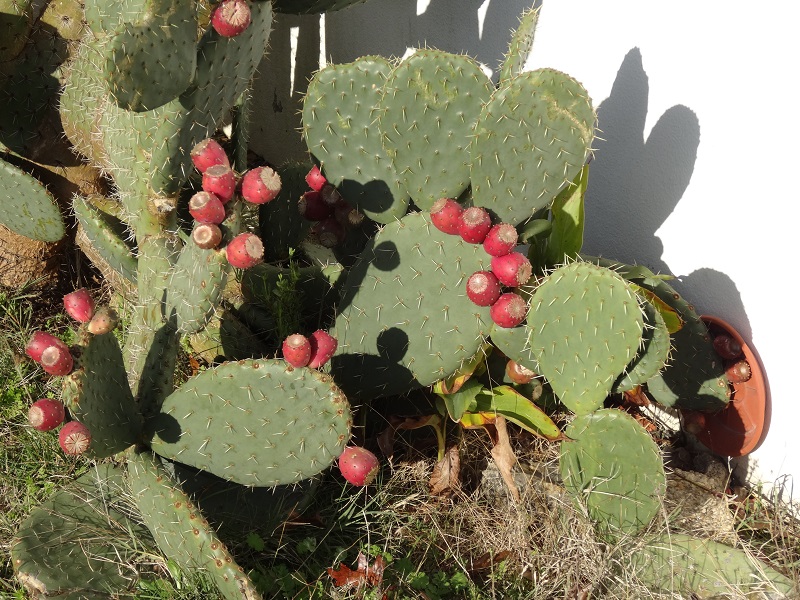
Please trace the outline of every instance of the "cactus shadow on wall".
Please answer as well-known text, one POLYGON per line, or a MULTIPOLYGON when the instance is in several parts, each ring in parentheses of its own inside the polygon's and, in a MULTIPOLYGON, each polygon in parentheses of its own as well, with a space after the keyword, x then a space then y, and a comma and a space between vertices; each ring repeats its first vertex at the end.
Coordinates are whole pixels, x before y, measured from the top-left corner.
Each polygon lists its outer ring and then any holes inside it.
MULTIPOLYGON (((648 77, 643 67, 641 51, 633 47, 624 58, 609 96, 598 108, 599 139, 596 143, 597 156, 592 164, 586 206, 585 252, 632 264, 642 264, 657 272, 674 274, 663 258, 663 245, 657 233, 684 195, 693 173, 700 141, 700 125, 696 114, 685 105, 672 106, 659 118, 645 140, 645 129, 649 97, 648 77)), ((672 284, 678 292, 691 299, 699 314, 713 314, 731 323, 748 343, 752 340, 753 334, 737 285, 727 274, 710 268, 700 268, 687 275, 678 274, 672 284)), ((768 430, 771 410, 768 390, 763 439, 768 430)), ((748 458, 744 457, 737 461, 737 471, 744 474, 748 468, 748 458)), ((703 250, 703 239, 695 242, 698 252, 703 250)))

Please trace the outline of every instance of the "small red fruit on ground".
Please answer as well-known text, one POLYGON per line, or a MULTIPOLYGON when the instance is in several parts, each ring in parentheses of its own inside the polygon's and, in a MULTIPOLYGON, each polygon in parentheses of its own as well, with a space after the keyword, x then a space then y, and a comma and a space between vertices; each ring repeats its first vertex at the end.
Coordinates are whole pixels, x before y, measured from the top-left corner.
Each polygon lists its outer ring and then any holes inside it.
POLYGON ((489 231, 483 243, 484 250, 492 256, 499 257, 509 253, 518 245, 518 234, 516 228, 512 225, 508 223, 500 223, 492 227, 489 231))
POLYGON ((189 211, 192 217, 199 223, 206 223, 219 224, 223 222, 226 216, 224 203, 213 193, 205 191, 200 191, 193 195, 189 202, 189 211))
POLYGON ((532 274, 532 265, 526 256, 518 252, 514 252, 504 255, 491 258, 491 270, 502 284, 511 287, 517 287, 526 283, 530 278, 532 274))
POLYGON ((292 366, 298 368, 307 366, 311 357, 312 351, 312 346, 310 340, 301 334, 292 334, 285 339, 282 345, 282 351, 285 361, 292 366))
POLYGON ((323 187, 327 182, 327 180, 321 172, 318 166, 314 165, 309 171, 305 177, 306 182, 312 190, 317 191, 321 191, 323 187))
POLYGON ((196 144, 190 152, 191 159, 195 167, 200 173, 204 173, 210 166, 221 165, 230 167, 229 159, 221 145, 215 140, 210 137, 196 144))
POLYGON ((450 198, 440 198, 432 204, 430 215, 431 220, 436 228, 445 233, 452 235, 456 235, 459 233, 458 228, 461 216, 464 210, 462 206, 455 200, 450 198))
POLYGON ((516 294, 512 293, 504 293, 500 297, 490 308, 490 315, 494 323, 503 328, 511 328, 515 327, 524 321, 527 313, 527 306, 524 300, 516 294))
POLYGON ((65 310, 70 317, 81 323, 86 323, 92 319, 95 309, 95 303, 90 293, 84 287, 68 294, 64 295, 63 300, 65 310))
POLYGON ((222 234, 221 230, 216 224, 210 223, 198 223, 194 228, 192 232, 192 239, 197 246, 202 249, 212 249, 217 247, 222 241, 222 234))
POLYGON ((474 273, 468 278, 466 286, 467 295, 474 304, 484 307, 493 305, 501 295, 501 286, 499 281, 495 275, 490 271, 479 271, 474 273))
POLYGON ((40 431, 49 431, 56 428, 64 422, 65 416, 65 408, 62 402, 48 398, 42 398, 33 403, 29 409, 28 414, 28 420, 31 426, 40 431))
POLYGON ((318 330, 313 333, 309 339, 311 347, 311 353, 308 367, 316 369, 327 363, 333 355, 337 348, 338 344, 337 340, 332 336, 323 330, 318 330))
POLYGON ((216 32, 225 37, 234 37, 240 35, 250 24, 252 15, 250 8, 246 0, 222 0, 215 9, 212 15, 212 26, 216 32))
POLYGON ((275 199, 281 190, 282 183, 279 174, 271 168, 267 166, 260 166, 252 169, 246 172, 242 179, 241 188, 242 197, 247 201, 254 204, 265 204, 275 199))
POLYGON ((483 243, 491 227, 491 218, 488 212, 484 209, 480 207, 470 207, 462 212, 458 225, 458 233, 466 242, 479 244, 483 243))
POLYGON ((63 451, 68 455, 78 455, 82 454, 89 448, 91 441, 91 435, 89 429, 84 425, 77 421, 71 421, 63 426, 59 432, 59 443, 63 451))
POLYGON ((232 199, 236 189, 237 183, 236 175, 230 167, 223 165, 215 165, 210 167, 203 173, 202 182, 202 190, 215 194, 224 205, 232 199))
POLYGON ((249 268, 262 262, 264 253, 264 249, 263 244, 259 237, 251 233, 247 232, 238 235, 230 241, 226 247, 226 253, 228 262, 234 267, 244 269, 249 268))
POLYGON ((362 447, 351 447, 346 448, 337 461, 340 471, 346 480, 350 483, 357 486, 363 486, 367 485, 373 481, 379 470, 379 462, 376 456, 368 450, 362 447))

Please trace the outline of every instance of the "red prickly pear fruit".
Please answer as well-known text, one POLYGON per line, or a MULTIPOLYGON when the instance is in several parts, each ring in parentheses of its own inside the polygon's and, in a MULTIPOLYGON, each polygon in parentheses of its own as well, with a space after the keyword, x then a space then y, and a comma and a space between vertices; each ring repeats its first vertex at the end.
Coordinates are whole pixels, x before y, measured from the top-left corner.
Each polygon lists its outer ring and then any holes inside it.
POLYGON ((517 287, 526 283, 530 278, 532 274, 532 265, 524 254, 517 252, 513 252, 502 256, 496 256, 491 259, 491 270, 502 284, 511 287, 517 287))
POLYGON ((225 218, 225 206, 218 196, 210 192, 204 191, 200 191, 193 195, 189 202, 189 211, 191 215, 197 222, 202 223, 220 224, 225 218))
POLYGON ((246 269, 262 262, 264 253, 263 244, 259 237, 251 233, 247 232, 238 235, 230 241, 226 247, 226 253, 228 262, 233 266, 237 268, 246 269))
POLYGON ((267 166, 260 166, 246 172, 242 179, 241 188, 241 193, 244 199, 249 202, 255 204, 265 204, 275 199, 281 190, 282 183, 279 174, 271 168, 267 166))
POLYGON ((334 248, 343 242, 346 236, 346 232, 343 226, 333 217, 329 217, 317 222, 312 228, 311 235, 315 236, 321 246, 328 248, 334 248))
POLYGON ((212 249, 217 247, 222 241, 222 233, 220 229, 216 224, 210 223, 198 223, 194 228, 192 232, 192 239, 197 246, 202 249, 212 249))
POLYGON ((432 205, 430 215, 431 220, 436 228, 445 233, 456 236, 459 232, 459 223, 464 209, 456 200, 449 198, 440 198, 432 205))
POLYGON ((314 165, 309 171, 305 177, 306 182, 312 190, 317 191, 321 191, 323 187, 327 182, 327 180, 321 172, 318 166, 314 165))
POLYGON ((321 197, 323 202, 333 208, 344 201, 339 191, 331 183, 326 183, 320 191, 321 197))
POLYGON ((74 365, 72 356, 67 346, 63 343, 50 346, 42 352, 40 363, 44 371, 50 375, 61 376, 69 374, 72 370, 74 365))
POLYGON ((458 225, 458 232, 464 241, 478 244, 483 243, 491 227, 491 218, 489 214, 485 209, 478 207, 470 207, 462 212, 458 225))
POLYGON ((61 425, 65 419, 65 408, 62 402, 48 398, 42 398, 33 403, 29 409, 28 414, 28 420, 30 425, 34 428, 40 431, 49 431, 61 425))
POLYGON ((515 361, 510 359, 507 363, 505 370, 506 374, 511 381, 517 384, 526 384, 531 382, 536 376, 535 372, 521 365, 515 361))
POLYGON ((340 456, 338 460, 338 466, 344 478, 350 483, 357 486, 363 486, 367 485, 373 481, 379 470, 379 462, 376 456, 368 450, 362 447, 351 447, 346 448, 340 456))
POLYGON ((334 207, 327 204, 322 200, 322 196, 320 192, 312 190, 304 193, 298 202, 298 209, 301 215, 306 219, 312 221, 321 221, 331 216, 334 207))
POLYGON ((335 338, 323 330, 316 330, 311 336, 309 340, 311 345, 311 355, 308 364, 310 368, 318 369, 330 360, 337 348, 338 342, 335 338))
POLYGON ((737 341, 730 336, 725 334, 716 336, 713 340, 713 346, 717 354, 726 360, 735 360, 742 355, 742 347, 737 341))
POLYGON ((749 380, 752 374, 749 363, 745 360, 740 360, 729 366, 726 370, 726 376, 730 383, 734 384, 743 383, 749 380))
POLYGON ((221 165, 215 165, 210 167, 203 173, 202 182, 202 190, 215 194, 220 200, 224 204, 231 200, 235 192, 237 184, 236 176, 234 172, 229 166, 221 165))
POLYGON ((292 366, 298 368, 307 366, 311 357, 312 351, 312 345, 309 339, 301 334, 292 334, 285 339, 282 345, 282 351, 285 361, 292 366))
POLYGON ((515 327, 524 321, 527 313, 527 306, 524 300, 516 294, 512 293, 504 293, 498 299, 490 308, 490 315, 494 323, 503 328, 511 328, 515 327))
POLYGON ((204 173, 210 166, 221 165, 230 167, 230 163, 225 151, 217 141, 211 138, 207 138, 196 144, 190 152, 191 159, 195 167, 200 173, 204 173))
POLYGON ((251 11, 248 3, 244 0, 222 0, 212 14, 212 26, 217 33, 224 37, 234 37, 239 35, 250 25, 251 19, 251 11))
POLYGON ((71 421, 63 426, 59 432, 59 443, 63 451, 68 455, 78 455, 82 454, 88 449, 91 442, 91 434, 88 428, 78 421, 71 421))
POLYGON ((95 303, 90 293, 84 287, 68 294, 64 295, 63 300, 65 310, 70 317, 81 323, 89 322, 93 316, 95 309, 95 303))
POLYGON ((35 331, 32 335, 27 344, 25 350, 26 354, 32 359, 37 362, 41 362, 42 353, 49 347, 58 345, 62 345, 66 349, 66 344, 52 334, 42 331, 35 331))
POLYGON ((483 243, 484 250, 492 256, 497 257, 509 254, 518 245, 518 234, 516 228, 512 225, 508 223, 500 223, 492 227, 489 231, 483 243))
POLYGON ((344 228, 355 228, 361 225, 365 219, 365 215, 345 202, 342 202, 334 207, 334 217, 344 228))
POLYGON ((472 302, 477 305, 483 307, 490 306, 496 302, 501 294, 501 287, 498 278, 490 271, 479 271, 474 273, 468 278, 466 286, 467 295, 472 302))
POLYGON ((113 330, 116 326, 119 319, 115 310, 107 306, 101 306, 95 313, 92 319, 87 326, 87 331, 94 335, 103 335, 113 330))

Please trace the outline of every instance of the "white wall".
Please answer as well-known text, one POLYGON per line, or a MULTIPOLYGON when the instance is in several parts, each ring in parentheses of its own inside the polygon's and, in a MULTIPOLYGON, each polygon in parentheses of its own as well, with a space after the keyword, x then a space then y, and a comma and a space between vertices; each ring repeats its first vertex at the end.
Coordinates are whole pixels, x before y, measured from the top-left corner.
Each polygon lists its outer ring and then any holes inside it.
MULTIPOLYGON (((794 139, 800 47, 796 30, 800 9, 796 3, 768 1, 759 4, 714 1, 674 4, 636 0, 544 0, 530 68, 551 67, 567 72, 585 85, 598 108, 601 137, 590 177, 585 251, 629 262, 637 262, 681 277, 676 286, 703 313, 714 314, 732 323, 757 350, 768 375, 773 404, 770 432, 762 446, 739 467, 751 470, 753 482, 776 483, 800 501, 800 401, 793 377, 798 361, 791 353, 800 333, 793 311, 795 289, 793 255, 798 218, 794 139), (799 489, 792 489, 792 475, 799 489)), ((321 40, 328 59, 341 63, 369 53, 400 57, 409 46, 425 45, 468 54, 496 69, 519 14, 533 0, 370 0, 365 4, 327 15, 321 40)), ((262 154, 273 160, 293 142, 274 135, 275 144, 267 143, 268 132, 282 132, 296 141, 296 131, 266 106, 258 114, 262 154)), ((317 61, 320 40, 301 36, 302 67, 296 74, 295 101, 317 61)), ((284 114, 289 110, 288 84, 271 79, 267 67, 260 94, 267 104, 280 97, 285 98, 284 114)), ((278 22, 278 37, 289 39, 285 31, 300 24, 310 33, 318 22, 316 17, 283 18, 278 22)))

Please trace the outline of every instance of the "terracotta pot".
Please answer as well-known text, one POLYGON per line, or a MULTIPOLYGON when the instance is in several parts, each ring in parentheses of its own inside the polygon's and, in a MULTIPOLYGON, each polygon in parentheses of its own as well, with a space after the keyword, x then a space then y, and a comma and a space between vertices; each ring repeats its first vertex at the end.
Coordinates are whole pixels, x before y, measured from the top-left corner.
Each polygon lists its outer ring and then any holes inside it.
POLYGON ((705 413, 685 410, 681 411, 685 428, 714 453, 723 456, 738 457, 748 454, 757 448, 766 435, 769 421, 769 392, 765 375, 757 356, 732 326, 721 319, 705 315, 700 317, 706 324, 712 337, 723 333, 729 335, 742 346, 744 358, 751 368, 751 377, 747 382, 731 384, 732 390, 731 400, 725 408, 715 413, 705 413))

